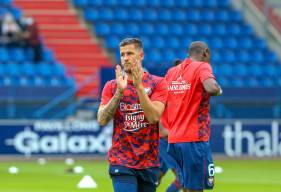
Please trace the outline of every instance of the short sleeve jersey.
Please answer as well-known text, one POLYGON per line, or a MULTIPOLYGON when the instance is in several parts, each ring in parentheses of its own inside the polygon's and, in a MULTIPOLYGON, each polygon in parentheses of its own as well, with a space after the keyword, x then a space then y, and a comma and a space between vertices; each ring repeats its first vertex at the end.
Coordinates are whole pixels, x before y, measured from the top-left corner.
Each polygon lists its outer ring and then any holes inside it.
POLYGON ((209 115, 210 106, 209 104, 210 96, 205 90, 203 86, 203 81, 209 78, 215 78, 212 71, 210 64, 205 62, 198 62, 187 59, 179 65, 170 69, 165 77, 167 82, 168 88, 167 113, 167 119, 169 126, 169 134, 168 139, 169 143, 188 142, 205 141, 209 141, 210 131, 210 113, 209 115))
MULTIPOLYGON (((124 91, 113 119, 113 123, 114 127, 112 139, 112 146, 109 151, 108 154, 109 161, 111 165, 120 165, 131 168, 139 169, 143 169, 151 167, 158 167, 159 165, 158 153, 159 139, 159 128, 158 124, 150 124, 145 116, 142 108, 135 88, 132 81, 128 80, 127 88, 124 91)), ((158 77, 145 72, 142 80, 146 94, 148 95, 151 101, 157 101, 162 102, 165 106, 168 94, 166 82, 164 78, 158 77)), ((103 90, 101 104, 103 105, 108 103, 114 95, 117 88, 116 80, 112 80, 107 82, 103 90)))

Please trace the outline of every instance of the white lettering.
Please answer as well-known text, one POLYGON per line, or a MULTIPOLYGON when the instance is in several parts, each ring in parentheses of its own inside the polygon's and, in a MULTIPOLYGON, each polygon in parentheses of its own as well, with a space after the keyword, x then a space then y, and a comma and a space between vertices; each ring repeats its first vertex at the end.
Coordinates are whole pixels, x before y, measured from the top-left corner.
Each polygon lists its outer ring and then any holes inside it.
POLYGON ((279 126, 277 122, 272 122, 271 129, 270 131, 262 130, 255 132, 247 131, 242 129, 242 124, 240 121, 236 121, 233 128, 231 125, 226 125, 224 129, 223 135, 224 141, 224 150, 228 156, 239 156, 245 154, 252 156, 262 157, 267 156, 277 156, 281 155, 281 135, 279 132, 279 126))

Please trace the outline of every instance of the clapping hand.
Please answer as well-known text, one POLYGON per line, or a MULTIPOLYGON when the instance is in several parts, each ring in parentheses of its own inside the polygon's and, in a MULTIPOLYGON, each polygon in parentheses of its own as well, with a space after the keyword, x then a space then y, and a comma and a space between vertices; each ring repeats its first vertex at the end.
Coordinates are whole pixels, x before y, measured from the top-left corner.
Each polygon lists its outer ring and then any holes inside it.
POLYGON ((118 92, 123 93, 124 90, 127 86, 127 80, 128 78, 126 74, 123 77, 122 72, 120 65, 117 65, 115 71, 116 77, 117 87, 117 91, 120 91, 118 92))
POLYGON ((133 83, 136 88, 140 88, 142 85, 142 77, 143 73, 140 61, 138 60, 137 59, 132 67, 132 71, 133 83))

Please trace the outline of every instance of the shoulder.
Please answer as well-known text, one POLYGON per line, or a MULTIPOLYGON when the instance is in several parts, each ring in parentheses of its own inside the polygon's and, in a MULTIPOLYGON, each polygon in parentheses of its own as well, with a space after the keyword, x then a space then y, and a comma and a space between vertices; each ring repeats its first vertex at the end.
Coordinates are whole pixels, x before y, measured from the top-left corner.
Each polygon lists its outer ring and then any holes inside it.
POLYGON ((116 84, 117 86, 116 80, 115 79, 107 81, 104 87, 105 88, 113 88, 116 84))
POLYGON ((172 67, 168 70, 165 76, 165 78, 169 77, 170 76, 175 72, 178 71, 178 70, 182 64, 179 64, 179 65, 172 67))

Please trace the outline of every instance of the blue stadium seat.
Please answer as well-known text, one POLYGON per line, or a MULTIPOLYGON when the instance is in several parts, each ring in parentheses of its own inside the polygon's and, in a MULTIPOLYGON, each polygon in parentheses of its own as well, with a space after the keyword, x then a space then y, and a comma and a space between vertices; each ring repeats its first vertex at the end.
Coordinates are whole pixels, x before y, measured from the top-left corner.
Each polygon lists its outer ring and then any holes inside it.
POLYGON ((156 21, 158 19, 157 12, 155 10, 151 9, 144 9, 143 12, 143 19, 147 21, 156 21))
POLYGON ((260 78, 259 77, 259 82, 258 86, 267 87, 273 87, 275 83, 274 84, 274 80, 270 77, 266 77, 264 76, 260 78))
POLYGON ((7 49, 3 47, 0 47, 0 62, 8 62, 10 59, 10 57, 7 49))
POLYGON ((157 14, 158 20, 163 21, 170 21, 172 19, 172 15, 170 10, 168 9, 160 9, 157 14))
POLYGON ((229 50, 226 50, 224 53, 224 57, 220 59, 222 59, 227 62, 234 63, 236 59, 234 52, 229 50))
POLYGON ((231 10, 233 11, 229 11, 229 16, 230 22, 242 22, 242 17, 240 13, 241 12, 239 12, 235 10, 231 10))
POLYGON ((116 9, 113 14, 114 14, 114 18, 115 20, 128 21, 126 20, 130 19, 130 17, 126 9, 118 8, 120 9, 116 9))
POLYGON ((16 65, 18 64, 12 63, 8 63, 10 64, 6 64, 5 67, 5 73, 9 76, 13 77, 21 75, 20 74, 20 66, 16 65))
POLYGON ((112 10, 108 8, 104 8, 102 9, 96 9, 99 11, 98 16, 99 14, 99 19, 101 19, 105 21, 112 21, 114 19, 114 15, 112 10))
POLYGON ((169 28, 169 30, 170 34, 178 36, 184 34, 184 31, 182 25, 175 23, 172 24, 168 26, 169 28))
POLYGON ((60 77, 65 77, 65 69, 63 64, 59 63, 54 63, 49 65, 51 65, 51 66, 53 75, 60 77))
POLYGON ((74 5, 77 7, 81 7, 82 8, 87 7, 89 3, 88 0, 73 0, 74 5))
POLYGON ((252 48, 254 44, 252 40, 252 38, 248 37, 242 37, 240 38, 239 39, 239 47, 244 48, 242 49, 247 49, 252 48))
POLYGON ((229 20, 229 16, 227 11, 225 10, 217 10, 219 11, 215 12, 215 17, 217 21, 223 22, 227 22, 229 20))
POLYGON ((108 24, 104 23, 97 23, 93 26, 93 30, 96 32, 97 35, 103 36, 107 35, 111 33, 110 26, 108 24))
POLYGON ((9 55, 11 56, 9 56, 13 61, 17 62, 21 62, 28 59, 25 58, 25 55, 23 49, 19 48, 10 48, 9 51, 9 55))
POLYGON ((128 15, 129 15, 128 19, 135 21, 143 21, 141 20, 145 17, 143 17, 143 13, 142 11, 138 9, 130 8, 128 11, 128 15))
POLYGON ((147 59, 152 62, 158 62, 162 59, 160 51, 159 51, 156 49, 152 49, 151 51, 147 53, 147 57, 149 57, 147 59))
POLYGON ((221 72, 218 72, 224 76, 232 76, 233 74, 237 74, 235 73, 234 72, 232 66, 233 65, 225 64, 218 70, 221 72))
POLYGON ((196 25, 194 24, 186 24, 184 27, 184 32, 187 33, 185 34, 189 36, 196 35, 199 30, 198 30, 196 25))
POLYGON ((245 79, 244 80, 245 86, 252 87, 259 87, 260 85, 259 80, 255 77, 249 77, 245 79))
POLYGON ((163 48, 167 45, 164 43, 166 43, 164 39, 162 37, 156 36, 157 37, 152 37, 151 40, 151 45, 155 48, 163 48))
POLYGON ((235 77, 245 77, 249 75, 248 72, 248 67, 246 65, 242 64, 237 64, 233 66, 233 74, 235 74, 235 77))
POLYGON ((93 22, 94 21, 98 21, 100 17, 99 14, 99 13, 96 9, 92 8, 86 8, 84 12, 84 19, 87 21, 93 22))
POLYGON ((239 36, 241 33, 240 25, 236 24, 230 24, 227 28, 227 33, 230 35, 239 36))
POLYGON ((109 36, 111 37, 107 37, 106 40, 106 47, 110 49, 117 49, 119 45, 120 39, 116 36, 109 36))
POLYGON ((50 64, 44 63, 39 63, 36 67, 36 73, 41 76, 45 78, 47 77, 48 78, 52 76, 53 74, 52 68, 50 64))
POLYGON ((203 11, 201 17, 202 20, 204 21, 211 22, 215 20, 215 15, 214 11, 210 10, 206 11, 203 11))
POLYGON ((140 30, 141 34, 148 35, 150 35, 155 34, 154 25, 153 25, 149 23, 142 23, 140 26, 140 30))
POLYGON ((133 4, 136 6, 145 6, 146 4, 146 0, 134 0, 133 4))
POLYGON ((212 34, 212 30, 211 25, 207 24, 203 24, 200 26, 200 30, 197 32, 201 33, 199 34, 203 36, 208 36, 212 34))
POLYGON ((215 49, 222 49, 224 45, 222 39, 217 37, 213 37, 215 38, 211 38, 210 41, 209 47, 212 49, 210 50, 215 49))
POLYGON ((161 3, 161 1, 159 0, 151 0, 147 1, 147 3, 148 6, 154 6, 152 7, 156 6, 154 7, 160 7, 161 3))
POLYGON ((223 24, 216 24, 212 25, 212 27, 213 35, 218 36, 223 36, 227 34, 227 29, 226 29, 227 27, 223 24))
POLYGON ((165 46, 169 48, 178 49, 179 48, 181 43, 179 41, 176 37, 170 37, 166 38, 165 42, 165 46))
MULTIPOLYGON (((251 57, 248 52, 249 51, 241 51, 238 49, 236 53, 236 57, 238 62, 244 63, 251 62, 251 57)), ((236 47, 239 48, 239 47, 240 46, 236 47)))
POLYGON ((169 29, 168 24, 164 23, 166 24, 162 23, 157 23, 155 27, 155 32, 160 35, 168 35, 169 33, 169 29))
POLYGON ((192 11, 188 11, 186 14, 186 18, 188 22, 189 21, 199 22, 201 18, 200 13, 199 11, 195 10, 190 10, 192 11))
POLYGON ((20 71, 23 76, 25 76, 29 77, 34 76, 36 75, 34 70, 35 66, 33 64, 29 63, 23 63, 22 65, 21 63, 20 71))
POLYGON ((250 75, 255 77, 259 77, 263 76, 264 72, 264 67, 258 64, 253 64, 249 66, 248 69, 248 74, 250 74, 250 75))
POLYGON ((173 11, 171 12, 171 16, 174 21, 183 22, 186 20, 186 13, 182 10, 178 10, 180 9, 173 11))
POLYGON ((138 25, 135 23, 128 23, 126 27, 127 29, 127 34, 133 36, 138 36, 140 34, 139 25, 138 25))
POLYGON ((119 35, 124 35, 126 32, 126 28, 123 24, 122 22, 118 23, 114 23, 112 24, 110 29, 110 33, 118 36, 119 35))
MULTIPOLYGON (((88 0, 88 5, 95 7, 100 6, 102 5, 104 1, 102 0, 88 0)), ((78 0, 78 1, 79 1, 80 0, 78 0)))

